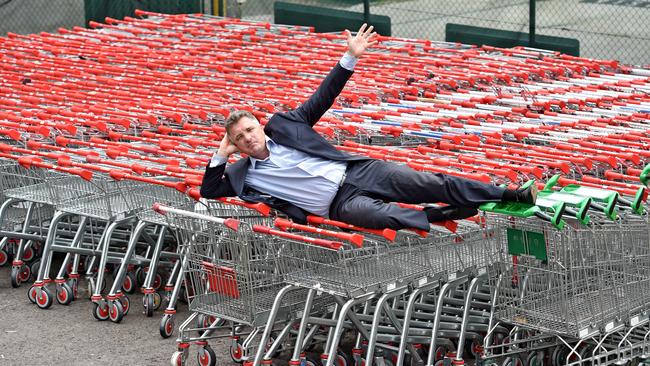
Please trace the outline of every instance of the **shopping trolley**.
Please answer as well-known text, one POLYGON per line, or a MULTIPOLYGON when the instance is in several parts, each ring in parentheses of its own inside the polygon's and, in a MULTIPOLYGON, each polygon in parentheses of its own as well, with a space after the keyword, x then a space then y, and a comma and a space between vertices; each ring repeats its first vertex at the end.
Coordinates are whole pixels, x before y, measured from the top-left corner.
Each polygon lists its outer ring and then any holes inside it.
POLYGON ((283 301, 279 311, 273 312, 272 305, 276 295, 284 286, 281 269, 277 264, 277 252, 282 243, 257 233, 254 222, 263 223, 269 220, 253 210, 242 206, 234 206, 211 200, 207 206, 199 203, 187 210, 156 205, 154 209, 164 214, 171 226, 178 232, 183 255, 183 272, 185 276, 187 296, 192 314, 180 327, 179 350, 172 357, 173 363, 185 363, 189 342, 194 342, 201 346, 198 357, 205 361, 214 360, 214 353, 207 343, 216 329, 212 325, 223 319, 232 323, 231 334, 222 336, 229 336, 237 343, 230 346, 234 357, 243 357, 248 353, 261 329, 271 315, 280 323, 285 324, 281 332, 286 333, 290 331, 295 312, 301 309, 302 300, 300 294, 283 301), (200 327, 200 336, 192 338, 190 326, 199 314, 214 317, 215 321, 208 328, 200 327), (242 334, 240 327, 245 325, 251 328, 242 343, 239 338, 242 334))
MULTIPOLYGON (((498 260, 491 278, 494 294, 494 318, 513 326, 511 351, 523 353, 532 362, 549 356, 555 364, 585 364, 593 362, 611 364, 614 357, 628 359, 639 356, 642 349, 637 333, 643 331, 649 282, 647 260, 649 247, 647 218, 636 214, 628 206, 622 206, 623 212, 613 218, 607 209, 590 213, 591 221, 568 216, 561 229, 529 218, 501 216, 490 217, 496 226, 495 234, 499 247, 498 260)), ((510 362, 524 359, 513 355, 510 362)))

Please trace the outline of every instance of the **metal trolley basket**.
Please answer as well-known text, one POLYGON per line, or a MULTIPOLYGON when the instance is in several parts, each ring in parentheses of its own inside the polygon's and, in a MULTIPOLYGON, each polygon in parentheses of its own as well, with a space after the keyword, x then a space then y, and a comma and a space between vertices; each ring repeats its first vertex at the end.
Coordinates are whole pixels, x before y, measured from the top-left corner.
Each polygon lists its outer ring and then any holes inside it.
POLYGON ((595 214, 589 224, 581 224, 572 219, 567 219, 565 227, 560 230, 538 220, 500 216, 492 217, 496 227, 495 234, 499 248, 499 259, 491 280, 493 288, 495 318, 519 329, 527 329, 555 339, 569 348, 559 359, 578 365, 586 361, 607 364, 615 353, 619 357, 633 351, 638 356, 641 342, 633 339, 643 323, 647 321, 648 294, 650 290, 650 238, 647 217, 630 215, 621 216, 612 221, 595 214))
MULTIPOLYGON (((181 209, 158 205, 154 208, 166 216, 171 228, 176 230, 181 248, 187 295, 192 316, 180 326, 179 351, 172 356, 174 360, 187 357, 185 351, 187 342, 196 341, 202 348, 203 352, 209 352, 206 340, 212 337, 215 327, 202 328, 199 338, 192 338, 186 329, 196 316, 202 315, 230 321, 232 325, 232 335, 235 340, 242 334, 242 325, 252 328, 239 352, 247 353, 247 346, 252 345, 254 339, 264 327, 270 316, 279 324, 289 322, 296 317, 295 312, 302 310, 306 290, 283 299, 279 310, 271 315, 275 297, 285 285, 282 270, 277 261, 277 254, 284 242, 276 237, 268 236, 259 231, 260 224, 269 223, 270 219, 251 209, 211 201, 206 205, 200 203, 181 209)), ((291 330, 287 324, 283 331, 291 330)))

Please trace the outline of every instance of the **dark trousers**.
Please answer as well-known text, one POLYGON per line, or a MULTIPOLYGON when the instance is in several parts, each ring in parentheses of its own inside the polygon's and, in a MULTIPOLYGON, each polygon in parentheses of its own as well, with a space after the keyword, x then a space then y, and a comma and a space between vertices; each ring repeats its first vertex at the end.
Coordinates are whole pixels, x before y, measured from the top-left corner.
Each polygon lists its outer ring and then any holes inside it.
POLYGON ((407 166, 376 160, 351 162, 347 170, 345 179, 330 207, 330 218, 363 227, 377 229, 389 228, 394 229, 415 228, 429 231, 429 224, 424 212, 406 208, 387 202, 399 202, 412 204, 441 202, 460 207, 478 207, 481 203, 501 201, 505 189, 494 185, 468 179, 437 173, 418 172, 407 166))

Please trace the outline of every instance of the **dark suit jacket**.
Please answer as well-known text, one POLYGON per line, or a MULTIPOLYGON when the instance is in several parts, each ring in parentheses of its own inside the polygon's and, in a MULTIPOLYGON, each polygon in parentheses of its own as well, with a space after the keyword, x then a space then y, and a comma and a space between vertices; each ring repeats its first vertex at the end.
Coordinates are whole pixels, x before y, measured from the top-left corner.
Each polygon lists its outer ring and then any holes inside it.
MULTIPOLYGON (((275 142, 304 152, 319 157, 336 161, 353 161, 368 160, 369 158, 358 156, 354 156, 338 150, 312 128, 326 111, 331 107, 335 99, 340 93, 353 72, 345 69, 337 63, 327 76, 313 95, 297 109, 284 113, 277 113, 273 115, 265 127, 263 132, 275 142)), ((304 224, 308 213, 288 202, 262 193, 245 185, 245 180, 251 161, 247 158, 243 158, 228 167, 223 164, 213 168, 207 167, 200 192, 202 197, 213 198, 237 196, 248 202, 262 202, 285 213, 295 221, 304 224)))

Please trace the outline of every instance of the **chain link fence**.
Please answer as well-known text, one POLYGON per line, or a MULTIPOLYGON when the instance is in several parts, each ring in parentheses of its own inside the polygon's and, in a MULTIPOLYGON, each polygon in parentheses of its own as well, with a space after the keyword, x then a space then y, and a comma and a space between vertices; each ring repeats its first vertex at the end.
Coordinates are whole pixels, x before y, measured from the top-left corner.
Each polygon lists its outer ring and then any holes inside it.
MULTIPOLYGON (((580 43, 580 56, 587 57, 609 59, 616 59, 626 63, 641 65, 650 63, 650 28, 646 25, 650 16, 650 1, 632 0, 536 0, 536 34, 578 39, 580 43)), ((439 41, 445 40, 445 24, 453 23, 528 33, 529 21, 529 0, 371 0, 370 5, 370 13, 384 15, 391 17, 392 35, 398 37, 421 38, 439 41)), ((273 6, 276 0, 247 0, 240 5, 242 18, 273 22, 273 6)), ((363 12, 362 0, 282 0, 286 2, 359 12, 363 12)))
MULTIPOLYGON (((632 64, 641 65, 650 63, 650 28, 646 23, 650 16, 650 0, 536 0, 536 34, 578 39, 580 43, 580 56, 587 57, 613 59, 632 64)), ((370 0, 370 13, 391 17, 392 36, 429 39, 437 41, 445 40, 445 27, 447 23, 453 23, 527 33, 529 25, 529 0, 370 0)), ((10 32, 24 34, 44 31, 52 32, 61 27, 69 28, 86 24, 88 4, 94 0, 0 0, 0 36, 10 32)), ((179 8, 187 8, 187 4, 194 1, 200 3, 198 10, 207 13, 219 13, 246 19, 274 22, 273 11, 275 0, 177 0, 179 8)), ((363 0, 282 0, 287 2, 363 13, 363 0)), ((143 9, 156 2, 144 0, 121 0, 130 7, 143 9)))
POLYGON ((20 34, 26 34, 42 32, 56 32, 58 28, 71 28, 75 26, 86 26, 89 19, 102 22, 105 16, 112 16, 121 18, 126 15, 133 16, 133 10, 138 9, 161 12, 171 9, 175 9, 179 12, 195 12, 212 13, 213 5, 218 0, 0 0, 0 36, 5 36, 8 32, 20 34))
POLYGON ((49 32, 54 32, 60 27, 67 28, 71 28, 75 26, 83 26, 85 22, 84 0, 0 0, 0 35, 5 36, 8 32, 20 34, 24 34, 35 33, 44 31, 49 32))

